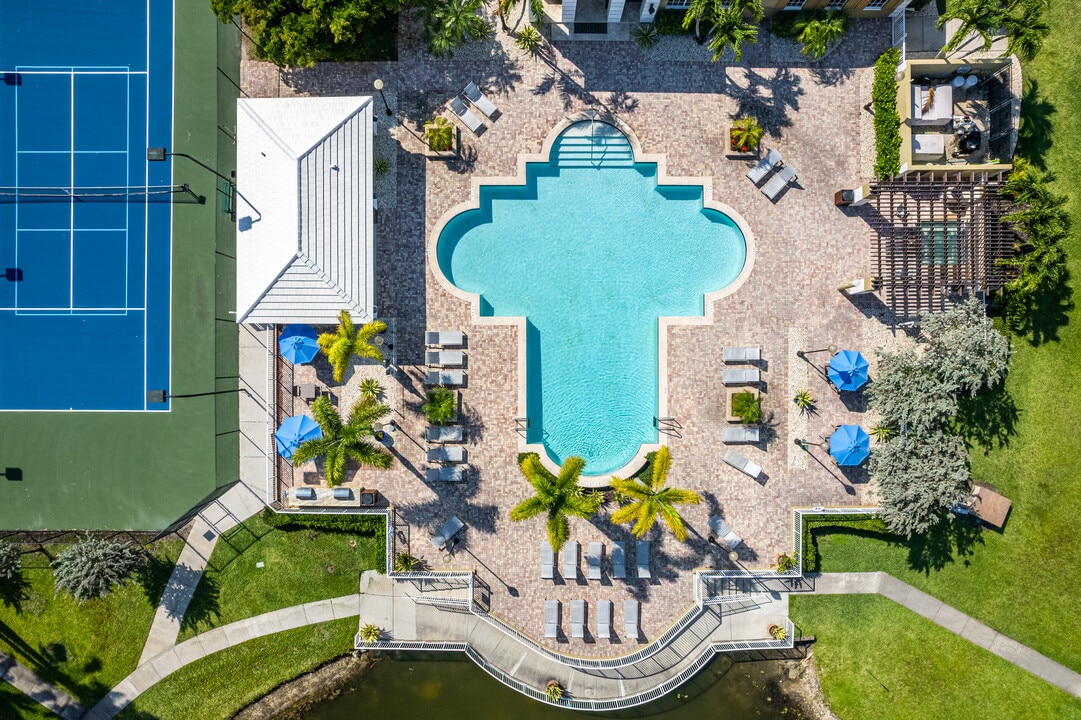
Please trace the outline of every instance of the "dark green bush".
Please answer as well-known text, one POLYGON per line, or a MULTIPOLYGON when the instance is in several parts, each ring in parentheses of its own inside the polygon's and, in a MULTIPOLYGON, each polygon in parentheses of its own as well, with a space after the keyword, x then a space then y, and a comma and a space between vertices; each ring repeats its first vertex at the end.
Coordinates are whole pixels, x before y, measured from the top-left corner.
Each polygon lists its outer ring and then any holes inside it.
POLYGON ((797 11, 780 11, 770 18, 770 33, 777 37, 792 40, 796 40, 810 21, 826 18, 826 11, 822 9, 806 9, 797 11))
POLYGON ((890 532, 885 522, 880 517, 853 514, 847 515, 813 516, 807 515, 803 516, 802 559, 802 572, 816 572, 819 568, 819 561, 817 539, 819 535, 840 532, 868 534, 901 541, 901 537, 890 532))
POLYGON ((657 13, 654 23, 658 33, 662 35, 684 35, 693 34, 694 30, 693 23, 690 28, 684 28, 682 24, 686 13, 684 10, 662 10, 657 13))
POLYGON ((262 518, 268 525, 278 528, 287 528, 302 527, 334 532, 343 532, 374 535, 385 534, 385 516, 369 514, 318 514, 278 513, 268 507, 263 509, 262 518))
POLYGON ((876 141, 876 160, 874 170, 875 175, 880 178, 890 177, 900 171, 900 152, 901 140, 899 131, 900 119, 897 109, 897 100, 898 84, 895 76, 900 59, 900 50, 891 47, 879 57, 875 64, 874 78, 872 90, 872 101, 876 141))

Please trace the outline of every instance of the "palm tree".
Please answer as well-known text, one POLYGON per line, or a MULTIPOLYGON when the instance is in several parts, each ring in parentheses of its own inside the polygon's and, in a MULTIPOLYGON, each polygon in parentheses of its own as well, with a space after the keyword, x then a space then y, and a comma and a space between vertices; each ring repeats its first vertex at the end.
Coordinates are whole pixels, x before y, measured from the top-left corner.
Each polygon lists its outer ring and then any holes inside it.
POLYGON ((386 324, 376 319, 356 329, 347 310, 342 310, 339 315, 339 326, 334 333, 323 333, 318 336, 317 343, 332 365, 335 382, 341 382, 353 356, 365 357, 380 361, 384 359, 380 350, 369 342, 373 336, 386 330, 386 324))
POLYGON ((1004 23, 1008 39, 1008 44, 1004 55, 1015 54, 1027 61, 1031 61, 1037 55, 1043 44, 1044 40, 1050 29, 1048 25, 1042 21, 1042 14, 1047 5, 1047 0, 1016 0, 1012 7, 1020 10, 1019 14, 1012 11, 1005 19, 1004 23))
POLYGON ((732 47, 737 63, 742 59, 742 43, 746 42, 753 43, 757 42, 757 25, 745 21, 743 17, 743 10, 734 6, 716 16, 713 34, 709 41, 707 47, 714 52, 712 61, 717 62, 722 56, 728 46, 732 47))
POLYGON ((301 444, 291 458, 296 466, 320 456, 325 456, 325 475, 328 486, 337 486, 343 482, 347 462, 350 458, 363 465, 386 469, 392 464, 393 457, 387 449, 376 444, 373 440, 373 426, 375 422, 390 413, 390 408, 379 404, 371 399, 362 399, 354 405, 345 424, 325 394, 314 401, 311 410, 323 433, 323 437, 307 441, 301 444))
POLYGON ((434 424, 441 425, 451 421, 457 411, 457 398, 455 392, 444 386, 437 386, 427 390, 425 402, 421 405, 421 411, 428 421, 434 424))
MULTIPOLYGON (((695 26, 695 38, 700 44, 722 24, 723 17, 728 14, 742 18, 745 13, 750 13, 755 23, 760 22, 764 15, 764 11, 761 0, 692 0, 682 22, 684 28, 689 28, 693 22, 695 26), (705 33, 700 32, 703 19, 711 25, 710 30, 705 33)), ((757 33, 750 42, 755 42, 757 38, 757 33)), ((715 55, 714 62, 719 58, 715 55)))
POLYGON ((687 534, 682 517, 675 508, 674 504, 698 504, 702 498, 694 491, 664 487, 670 464, 669 448, 662 445, 653 455, 651 462, 651 481, 648 485, 637 477, 626 479, 613 478, 611 484, 617 494, 629 499, 629 504, 625 505, 611 515, 611 521, 616 524, 635 523, 632 532, 636 538, 641 538, 654 524, 659 514, 679 541, 685 541, 687 534))
POLYGON ((684 29, 689 29, 692 23, 695 27, 694 34, 695 38, 700 44, 704 41, 705 37, 701 31, 701 23, 704 18, 712 26, 713 19, 724 11, 723 0, 692 0, 683 18, 682 25, 684 29))
POLYGON ((468 42, 486 38, 492 30, 487 20, 478 14, 485 0, 434 0, 429 6, 426 26, 431 53, 440 57, 449 57, 453 55, 453 50, 468 42))
POLYGON ((961 20, 961 25, 957 31, 942 48, 941 55, 949 55, 974 31, 984 40, 983 50, 989 50, 995 37, 1003 26, 1006 13, 1001 0, 948 0, 945 13, 940 14, 935 27, 942 29, 949 20, 961 20))
POLYGON ((569 539, 568 514, 587 519, 596 513, 604 502, 604 498, 599 492, 583 490, 576 481, 585 465, 584 459, 570 456, 565 460, 558 476, 554 476, 544 467, 536 453, 529 453, 522 457, 519 468, 532 485, 536 494, 520 503, 510 511, 511 521, 523 521, 547 512, 547 534, 552 547, 559 548, 569 539))
POLYGON ((823 17, 814 19, 807 23, 798 39, 803 45, 801 52, 812 60, 818 60, 837 44, 848 28, 849 23, 847 15, 843 12, 827 11, 823 17))

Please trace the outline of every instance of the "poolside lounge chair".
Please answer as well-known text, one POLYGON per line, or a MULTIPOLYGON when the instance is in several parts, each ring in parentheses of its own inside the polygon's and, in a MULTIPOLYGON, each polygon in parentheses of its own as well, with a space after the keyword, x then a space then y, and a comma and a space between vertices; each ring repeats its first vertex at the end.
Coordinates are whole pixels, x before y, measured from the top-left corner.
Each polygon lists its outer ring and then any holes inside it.
POLYGON ((718 540, 722 542, 729 550, 735 550, 742 542, 741 537, 718 515, 712 515, 709 520, 708 523, 711 530, 718 540))
POLYGON ((585 612, 585 600, 571 600, 571 631, 570 636, 573 638, 584 638, 585 612))
POLYGON ((577 541, 567 540, 563 547, 562 551, 564 559, 563 566, 563 577, 567 580, 577 580, 578 560, 578 554, 579 546, 577 541))
POLYGON ((544 638, 557 638, 558 632, 560 602, 557 600, 546 600, 544 603, 544 638))
POLYGON ((540 547, 540 560, 541 568, 540 575, 542 579, 553 579, 554 575, 554 569, 555 555, 553 549, 548 541, 542 541, 540 547))
POLYGON ((617 579, 626 579, 626 570, 625 549, 626 543, 622 541, 613 542, 613 547, 611 552, 612 576, 617 579))
POLYGON ((463 428, 459 425, 453 426, 430 426, 425 428, 425 438, 427 442, 434 442, 438 443, 451 442, 463 442, 463 428))
POLYGON ((465 373, 461 370, 435 370, 426 372, 426 385, 433 385, 456 386, 465 384, 465 373))
POLYGON ((780 153, 774 149, 770 149, 765 157, 760 160, 757 165, 747 172, 747 177, 757 186, 782 160, 780 153))
POLYGON ((638 541, 636 544, 636 558, 637 574, 639 578, 651 578, 650 567, 650 541, 638 541))
POLYGON ((625 626, 624 630, 626 638, 637 640, 639 636, 639 601, 629 599, 624 601, 624 620, 625 626))
POLYGON ((464 334, 460 331, 426 331, 426 345, 430 347, 460 347, 464 345, 464 334))
POLYGON ((721 441, 726 444, 745 443, 756 443, 760 441, 760 430, 758 427, 738 426, 740 427, 723 428, 721 441))
POLYGON ((760 189, 770 200, 775 200, 782 190, 798 177, 793 167, 789 165, 785 165, 760 189))
POLYGON ((759 347, 723 347, 723 360, 725 363, 748 362, 760 361, 761 357, 761 351, 759 347))
POLYGON ((596 603, 598 638, 610 639, 611 635, 612 601, 608 600, 601 600, 596 603))
POLYGON ((474 82, 470 82, 463 91, 463 95, 487 117, 490 118, 499 111, 493 102, 478 88, 474 82))
POLYGON ((437 482, 459 482, 463 480, 463 469, 458 465, 453 467, 448 467, 430 468, 426 469, 426 481, 430 483, 437 482))
POLYGON ((440 446, 427 449, 427 458, 428 462, 460 463, 465 461, 465 453, 464 448, 457 446, 440 446))
POLYGON ((724 385, 743 384, 750 384, 760 382, 761 378, 761 371, 757 368, 739 368, 737 369, 727 369, 722 371, 722 381, 724 385))
POLYGON ((762 468, 735 450, 731 449, 726 452, 723 459, 725 463, 733 467, 754 479, 758 479, 762 472, 762 468))
POLYGON ((474 134, 478 133, 482 125, 480 119, 473 113, 468 108, 458 96, 451 98, 448 104, 451 110, 474 134))
POLYGON ((601 580, 601 568, 603 553, 603 544, 600 542, 590 542, 588 546, 587 561, 587 578, 591 580, 601 580))
POLYGON ((437 550, 443 550, 447 543, 450 541, 465 527, 463 522, 456 516, 453 516, 431 537, 430 541, 437 550))
POLYGON ((430 366, 438 366, 457 367, 463 365, 464 357, 462 350, 452 350, 440 349, 438 350, 428 350, 426 353, 426 364, 430 366))

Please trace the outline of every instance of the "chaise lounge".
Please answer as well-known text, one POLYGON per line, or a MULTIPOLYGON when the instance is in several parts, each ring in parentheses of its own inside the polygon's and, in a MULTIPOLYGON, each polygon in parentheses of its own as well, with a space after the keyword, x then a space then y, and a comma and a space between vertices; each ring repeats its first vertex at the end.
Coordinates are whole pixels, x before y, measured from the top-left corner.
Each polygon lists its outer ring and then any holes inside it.
POLYGON ((722 371, 722 381, 724 385, 745 384, 751 384, 760 382, 761 378, 761 371, 757 368, 739 368, 737 369, 727 369, 722 371))
POLYGON ((612 574, 613 578, 618 579, 626 579, 626 543, 622 541, 615 541, 611 552, 612 574))
POLYGON ((761 358, 761 351, 759 347, 723 347, 723 361, 726 363, 749 362, 759 361, 761 358))
POLYGON ((544 638, 554 638, 558 637, 559 614, 560 604, 559 600, 546 600, 544 603, 544 638))
POLYGON ((597 619, 598 637, 604 639, 610 639, 611 635, 612 605, 614 604, 609 600, 599 600, 596 605, 597 619))
POLYGON ((540 547, 540 562, 541 566, 540 575, 542 579, 553 579, 554 575, 554 569, 555 555, 553 549, 548 541, 542 541, 540 547))
POLYGON ((639 637, 639 601, 627 599, 624 603, 624 609, 625 635, 628 640, 637 640, 639 637))
POLYGON ((454 350, 440 349, 438 350, 428 350, 426 353, 426 364, 430 366, 458 367, 462 365, 464 361, 464 356, 462 350, 454 350))
POLYGON ((457 386, 464 385, 465 381, 465 373, 461 370, 435 370, 426 372, 426 385, 432 385, 457 386))
POLYGON ((730 550, 735 550, 742 542, 741 537, 718 515, 714 515, 709 519, 708 523, 711 530, 718 539, 730 550))
POLYGON ((762 472, 762 468, 735 450, 730 449, 726 453, 723 459, 725 463, 744 473, 754 479, 758 479, 762 472))
POLYGON ((491 119, 498 111, 495 105, 475 83, 471 81, 465 88, 463 92, 464 96, 486 116, 491 119))
POLYGON ((584 638, 585 612, 585 600, 571 600, 571 631, 570 636, 573 638, 584 638))
POLYGON ((785 187, 798 178, 795 169, 789 165, 785 165, 760 189, 771 201, 775 200, 785 187))
POLYGON ((427 462, 461 463, 465 461, 465 451, 463 447, 459 446, 440 446, 427 449, 427 462))
POLYGON ((425 478, 428 483, 441 482, 459 482, 463 480, 463 470, 461 466, 429 468, 427 468, 425 478))
POLYGON ((636 558, 637 574, 639 578, 651 578, 650 565, 650 541, 638 541, 636 544, 636 558))
POLYGON ((760 428, 756 427, 742 426, 737 427, 725 428, 722 431, 721 441, 726 444, 747 443, 756 443, 760 441, 760 428))
POLYGON ((578 556, 579 546, 577 541, 567 540, 562 549, 564 559, 563 566, 563 578, 566 580, 576 580, 578 568, 578 556))
POLYGON ((450 99, 448 105, 452 112, 475 134, 479 134, 482 124, 479 118, 473 113, 468 108, 459 97, 455 96, 450 99))
POLYGON ((427 442, 437 443, 454 442, 463 442, 463 428, 459 425, 455 426, 430 426, 425 428, 425 438, 427 442))
POLYGON ((603 551, 603 544, 600 542, 590 542, 588 546, 587 561, 587 578, 590 580, 600 580, 602 575, 601 570, 603 551))
POLYGON ((464 345, 464 334, 460 331, 426 331, 426 345, 430 347, 460 347, 464 345))
POLYGON ((756 186, 778 165, 783 161, 780 153, 774 149, 770 149, 765 157, 756 164, 746 175, 756 186))

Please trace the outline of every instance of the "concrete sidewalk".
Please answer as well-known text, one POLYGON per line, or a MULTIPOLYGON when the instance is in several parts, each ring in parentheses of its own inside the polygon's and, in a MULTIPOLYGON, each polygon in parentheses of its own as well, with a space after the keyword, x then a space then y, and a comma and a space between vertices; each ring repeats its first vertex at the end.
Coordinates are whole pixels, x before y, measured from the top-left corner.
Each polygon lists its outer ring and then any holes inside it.
POLYGON ((0 679, 4 680, 49 710, 66 720, 76 720, 82 717, 85 711, 75 699, 52 685, 42 680, 32 671, 4 653, 0 652, 0 679))

